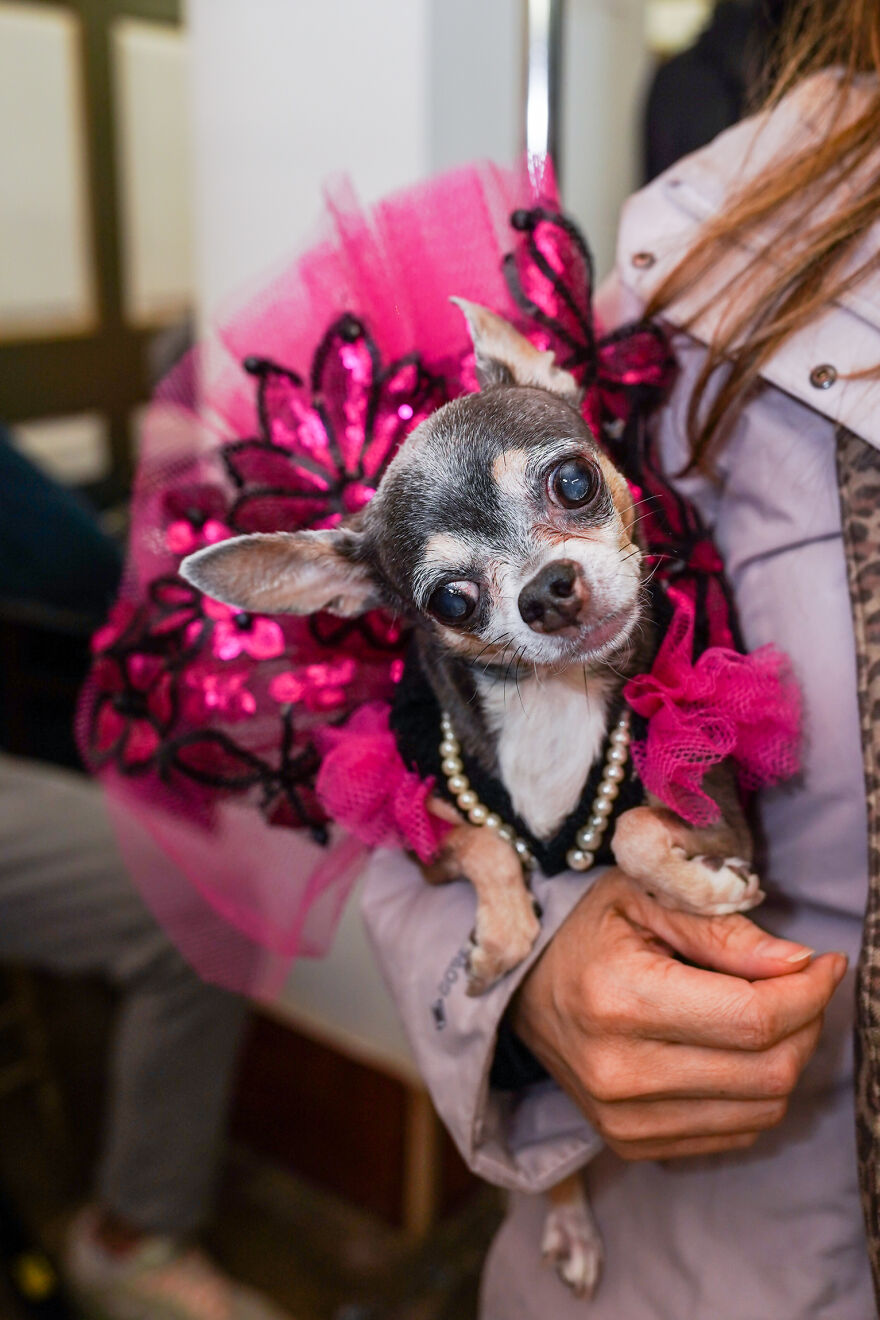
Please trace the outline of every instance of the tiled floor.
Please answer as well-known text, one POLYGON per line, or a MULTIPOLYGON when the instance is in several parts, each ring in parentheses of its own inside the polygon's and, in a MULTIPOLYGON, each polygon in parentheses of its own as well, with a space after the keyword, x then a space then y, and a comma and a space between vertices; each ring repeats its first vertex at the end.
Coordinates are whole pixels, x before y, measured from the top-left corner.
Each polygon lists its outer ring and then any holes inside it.
MULTIPOLYGON (((486 1187, 418 1245, 371 1216, 296 1179, 239 1149, 229 1151, 207 1246, 226 1268, 288 1308, 294 1320, 474 1320, 480 1266, 500 1214, 498 1195, 486 1187)), ((107 999, 92 988, 75 986, 47 994, 57 1061, 64 1075, 68 1114, 67 1137, 60 1144, 48 1140, 32 1096, 25 1093, 0 1101, 0 1178, 51 1251, 58 1248, 67 1219, 85 1192, 97 1141, 100 1108, 96 1083, 104 1050, 107 1015, 107 999), (58 1050, 59 1035, 69 1048, 58 1050)), ((0 1320, 7 1318, 0 1296, 0 1320)))

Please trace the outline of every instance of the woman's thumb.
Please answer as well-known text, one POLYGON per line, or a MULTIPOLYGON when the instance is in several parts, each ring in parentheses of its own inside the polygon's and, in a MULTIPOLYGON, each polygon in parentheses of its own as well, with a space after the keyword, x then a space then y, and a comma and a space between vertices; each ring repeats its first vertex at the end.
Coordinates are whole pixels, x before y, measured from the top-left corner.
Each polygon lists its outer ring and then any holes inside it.
POLYGON ((725 916, 709 917, 674 911, 655 905, 650 924, 655 933, 686 959, 702 967, 751 980, 764 979, 799 971, 809 963, 814 951, 807 946, 770 935, 745 916, 738 914, 725 916))

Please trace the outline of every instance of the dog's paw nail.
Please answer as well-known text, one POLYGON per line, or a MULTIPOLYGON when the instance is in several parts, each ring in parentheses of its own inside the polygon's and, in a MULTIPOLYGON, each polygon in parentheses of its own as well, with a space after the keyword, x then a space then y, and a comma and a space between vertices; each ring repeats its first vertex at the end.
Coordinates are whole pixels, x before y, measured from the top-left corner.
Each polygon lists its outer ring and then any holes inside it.
POLYGON ((714 872, 718 872, 727 864, 725 858, 719 855, 701 855, 699 859, 704 867, 714 872))
POLYGON ((499 968, 496 960, 492 958, 480 944, 474 940, 465 967, 465 986, 466 994, 470 997, 478 997, 490 988, 500 977, 503 969, 499 968))
POLYGON ((758 877, 750 868, 750 864, 741 858, 719 858, 714 855, 699 855, 692 860, 713 877, 706 894, 694 899, 693 909, 707 915, 726 915, 736 912, 746 911, 758 905, 764 898, 758 877), (715 865, 720 860, 721 866, 715 865))
POLYGON ((467 996, 472 997, 477 997, 482 994, 487 987, 486 977, 476 970, 470 962, 465 966, 465 991, 467 996))
POLYGON ((594 1291, 600 1274, 603 1254, 601 1241, 591 1220, 578 1206, 556 1207, 547 1216, 541 1247, 544 1259, 555 1266, 561 1278, 577 1296, 590 1296, 594 1291))

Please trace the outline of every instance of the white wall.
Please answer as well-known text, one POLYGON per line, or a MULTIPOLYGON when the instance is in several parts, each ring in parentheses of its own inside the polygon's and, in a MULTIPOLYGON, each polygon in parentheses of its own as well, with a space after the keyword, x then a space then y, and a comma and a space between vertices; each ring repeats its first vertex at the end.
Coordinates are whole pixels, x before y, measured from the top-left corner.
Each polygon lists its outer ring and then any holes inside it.
POLYGON ((190 0, 189 13, 192 34, 198 287, 202 311, 207 311, 303 243, 320 216, 322 188, 330 177, 347 173, 365 202, 426 173, 428 91, 424 75, 429 25, 428 0, 190 0))
POLYGON ((596 258, 597 275, 601 278, 613 265, 616 231, 621 204, 639 183, 639 138, 643 94, 650 64, 645 41, 645 0, 567 0, 565 16, 561 161, 563 201, 585 231, 596 258))
POLYGON ((525 21, 524 0, 429 0, 429 42, 426 73, 429 89, 427 166, 432 172, 484 158, 512 166, 519 158, 523 137, 521 120, 524 85, 524 55, 525 21))

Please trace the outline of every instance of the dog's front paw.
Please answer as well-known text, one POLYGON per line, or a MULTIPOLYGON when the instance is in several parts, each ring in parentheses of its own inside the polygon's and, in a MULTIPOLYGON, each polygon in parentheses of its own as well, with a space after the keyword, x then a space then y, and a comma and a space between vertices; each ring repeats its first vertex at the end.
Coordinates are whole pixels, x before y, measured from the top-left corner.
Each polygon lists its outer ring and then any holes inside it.
POLYGON ((598 1282, 603 1259, 601 1238, 589 1211, 578 1202, 553 1207, 547 1214, 541 1246, 543 1257, 554 1264, 560 1277, 577 1296, 592 1296, 598 1282))
POLYGON ((657 892, 657 899, 663 904, 703 915, 726 915, 750 910, 762 902, 765 896, 761 888, 758 876, 752 871, 748 862, 740 858, 703 854, 688 858, 683 850, 675 845, 671 850, 678 863, 677 883, 673 893, 657 892))
POLYGON ((540 932, 540 924, 532 903, 527 901, 502 912, 482 906, 478 908, 476 925, 471 938, 471 946, 466 969, 466 988, 469 995, 476 996, 485 992, 505 974, 520 964, 529 954, 540 932))
POLYGON ((696 831, 668 811, 648 806, 631 808, 619 818, 612 841, 612 850, 620 868, 639 883, 664 907, 705 915, 725 915, 749 910, 761 902, 764 894, 749 862, 719 851, 726 845, 711 838, 714 831, 696 831), (715 845, 719 852, 698 851, 699 847, 710 849, 715 845))

